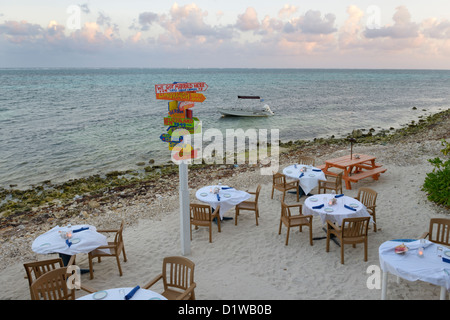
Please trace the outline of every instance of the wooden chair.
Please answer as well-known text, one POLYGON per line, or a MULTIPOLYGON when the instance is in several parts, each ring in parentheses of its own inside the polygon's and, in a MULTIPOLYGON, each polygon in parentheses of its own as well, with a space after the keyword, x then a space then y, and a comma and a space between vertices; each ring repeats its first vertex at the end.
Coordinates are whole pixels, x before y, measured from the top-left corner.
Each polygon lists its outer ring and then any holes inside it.
POLYGON ((127 261, 127 257, 125 251, 123 238, 122 233, 123 233, 124 221, 122 221, 119 229, 97 230, 97 232, 106 233, 115 233, 113 242, 108 242, 108 245, 99 247, 92 251, 88 253, 90 274, 90 279, 93 279, 93 264, 92 260, 97 257, 99 264, 101 261, 101 257, 115 257, 117 262, 118 267, 120 276, 123 275, 121 266, 120 261, 120 254, 123 253, 123 258, 125 263, 127 261), (107 252, 109 248, 109 253, 107 252))
POLYGON ((244 210, 249 211, 253 211, 255 212, 256 224, 258 226, 259 209, 258 204, 258 200, 261 188, 261 187, 260 183, 257 187, 255 192, 246 191, 249 193, 255 195, 254 201, 244 201, 235 206, 235 225, 237 225, 239 213, 244 210))
POLYGON ((335 175, 325 174, 327 180, 325 181, 319 180, 318 191, 320 194, 322 189, 324 194, 328 190, 335 190, 336 194, 337 193, 343 194, 342 183, 342 179, 343 173, 342 170, 339 174, 335 175))
POLYGON ((440 218, 431 218, 430 221, 429 230, 423 234, 421 238, 428 238, 429 241, 439 244, 449 246, 450 244, 450 219, 440 218))
POLYGON ((340 227, 331 222, 327 220, 327 231, 326 248, 326 252, 329 252, 330 237, 332 234, 339 238, 340 242, 341 250, 341 264, 344 264, 344 244, 352 244, 355 248, 357 243, 364 243, 364 261, 367 261, 368 233, 368 228, 370 217, 358 217, 354 218, 349 218, 343 219, 342 226, 340 227))
MULTIPOLYGON (((31 290, 31 286, 35 280, 44 274, 56 269, 64 267, 62 258, 54 258, 56 259, 51 259, 24 263, 24 267, 26 272, 26 277, 28 280, 30 291, 30 295, 33 300, 33 295, 31 290)), ((96 290, 87 286, 82 284, 79 288, 89 293, 93 293, 97 291, 96 290)), ((68 266, 74 265, 75 255, 73 255, 69 261, 68 266)))
POLYGON ((215 218, 217 223, 219 233, 221 231, 220 220, 220 206, 217 207, 212 214, 211 206, 204 204, 198 204, 190 203, 190 225, 191 225, 190 229, 191 241, 192 239, 192 226, 194 225, 196 230, 200 226, 209 228, 209 242, 212 243, 212 223, 215 218))
POLYGON ((144 289, 148 289, 160 280, 163 280, 164 292, 161 294, 169 300, 195 300, 195 294, 194 289, 197 285, 194 281, 194 273, 195 263, 185 257, 173 256, 164 258, 162 273, 157 276, 143 287, 144 289))
POLYGON ((283 193, 282 201, 284 201, 286 191, 293 189, 296 189, 297 195, 297 203, 299 200, 299 180, 291 181, 293 182, 288 182, 286 181, 286 177, 284 174, 280 173, 276 173, 273 175, 273 179, 272 194, 271 199, 273 199, 274 189, 284 192, 283 193))
POLYGON ((30 291, 31 289, 31 296, 32 300, 75 300, 75 290, 69 289, 66 282, 67 276, 67 267, 62 267, 47 272, 43 274, 31 284, 30 291))
POLYGON ((279 228, 279 234, 281 234, 282 224, 284 224, 287 228, 286 242, 285 245, 288 245, 289 235, 291 227, 299 227, 299 231, 302 232, 302 226, 309 226, 309 231, 310 245, 313 245, 312 227, 312 223, 313 215, 302 215, 302 205, 300 204, 287 205, 282 200, 281 205, 281 214, 279 228), (298 214, 294 215, 291 214, 291 208, 298 208, 298 214))
POLYGON ((378 231, 377 230, 376 219, 376 206, 377 192, 372 189, 366 187, 362 187, 360 188, 359 188, 357 197, 355 199, 359 200, 366 208, 369 213, 372 217, 374 222, 374 232, 378 231))
POLYGON ((298 165, 299 164, 304 165, 308 165, 315 166, 315 159, 311 157, 305 156, 301 156, 299 159, 298 165))

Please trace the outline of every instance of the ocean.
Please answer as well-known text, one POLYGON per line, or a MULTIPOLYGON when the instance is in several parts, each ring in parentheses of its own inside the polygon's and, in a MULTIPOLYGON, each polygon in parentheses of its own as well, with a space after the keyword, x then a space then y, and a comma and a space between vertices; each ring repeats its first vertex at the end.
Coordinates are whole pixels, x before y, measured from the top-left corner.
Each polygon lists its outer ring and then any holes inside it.
POLYGON ((196 103, 192 114, 202 121, 204 131, 210 128, 220 129, 225 135, 225 129, 279 129, 280 141, 306 140, 328 136, 344 137, 355 129, 382 129, 397 128, 421 117, 450 108, 450 70, 371 70, 309 69, 44 69, 32 69, 0 69, 0 187, 8 188, 11 184, 23 188, 49 180, 54 183, 117 170, 135 169, 153 159, 157 164, 170 162, 170 153, 166 143, 160 140, 160 135, 166 131, 163 120, 168 110, 167 101, 155 99, 155 85, 176 82, 205 82, 208 86, 203 103, 196 103), (260 95, 276 114, 269 118, 223 118, 216 108, 234 106, 238 95, 260 95))

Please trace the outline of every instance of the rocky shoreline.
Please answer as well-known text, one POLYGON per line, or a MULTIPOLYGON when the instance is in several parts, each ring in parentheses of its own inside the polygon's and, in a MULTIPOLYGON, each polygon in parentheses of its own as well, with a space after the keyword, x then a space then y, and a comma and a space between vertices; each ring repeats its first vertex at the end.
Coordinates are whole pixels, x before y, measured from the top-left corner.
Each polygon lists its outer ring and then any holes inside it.
MULTIPOLYGON (((67 197, 63 199, 49 198, 40 205, 28 207, 24 210, 11 211, 0 217, 0 271, 11 262, 34 260, 36 256, 31 250, 31 243, 35 237, 57 225, 84 223, 94 225, 98 228, 108 228, 117 226, 117 221, 125 217, 127 225, 137 223, 139 219, 156 219, 166 213, 172 212, 179 207, 178 188, 178 170, 176 166, 169 165, 149 170, 153 174, 142 180, 136 179, 119 181, 122 173, 115 173, 109 178, 116 183, 105 187, 104 182, 93 179, 100 184, 95 191, 75 194, 67 192, 67 197)), ((427 145, 430 141, 437 146, 439 141, 450 137, 450 108, 416 123, 412 123, 403 128, 390 132, 383 131, 375 136, 370 132, 353 132, 357 146, 374 147, 382 145, 384 149, 382 162, 406 165, 416 162, 415 153, 425 154, 429 151, 427 145)), ((195 191, 200 187, 219 179, 225 184, 229 184, 241 189, 252 189, 257 183, 271 183, 272 176, 260 176, 260 165, 205 165, 190 166, 189 183, 191 197, 195 197, 195 191)), ((292 163, 300 155, 309 155, 315 157, 317 164, 322 164, 332 153, 349 151, 349 142, 345 139, 336 139, 332 137, 328 139, 315 139, 311 141, 295 141, 281 144, 280 168, 292 163)), ((436 206, 436 210, 448 214, 448 209, 436 206)), ((26 197, 25 191, 21 197, 26 197)))

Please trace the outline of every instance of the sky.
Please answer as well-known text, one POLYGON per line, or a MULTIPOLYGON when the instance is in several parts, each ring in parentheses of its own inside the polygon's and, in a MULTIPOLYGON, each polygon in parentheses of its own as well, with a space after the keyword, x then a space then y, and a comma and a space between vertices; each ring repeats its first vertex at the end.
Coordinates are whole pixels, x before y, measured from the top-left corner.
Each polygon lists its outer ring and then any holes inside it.
POLYGON ((296 0, 193 0, 189 1, 145 0, 38 0, 0 0, 0 68, 31 67, 122 67, 145 68, 359 68, 418 69, 450 69, 450 0, 353 0, 318 0, 314 1, 296 0))

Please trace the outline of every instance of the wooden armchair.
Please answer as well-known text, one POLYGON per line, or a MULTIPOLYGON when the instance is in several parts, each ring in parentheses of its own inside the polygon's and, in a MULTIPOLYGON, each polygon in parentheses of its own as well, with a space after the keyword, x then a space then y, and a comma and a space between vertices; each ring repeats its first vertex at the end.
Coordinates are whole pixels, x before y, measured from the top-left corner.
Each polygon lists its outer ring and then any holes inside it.
POLYGON ((319 180, 318 191, 320 194, 322 189, 324 194, 328 190, 335 190, 336 194, 337 193, 343 194, 342 183, 342 179, 343 173, 342 170, 339 174, 335 175, 325 174, 327 180, 325 181, 319 180))
POLYGON ((359 188, 357 197, 355 199, 359 200, 366 208, 369 213, 372 217, 374 222, 374 232, 378 231, 377 230, 376 219, 376 206, 377 192, 372 189, 366 187, 362 187, 360 188, 359 188))
POLYGON ((101 261, 101 257, 115 257, 117 262, 118 267, 120 276, 123 275, 121 266, 120 261, 120 254, 123 253, 123 258, 125 263, 127 261, 127 257, 125 251, 123 238, 122 234, 124 225, 124 221, 122 221, 119 229, 101 230, 97 230, 97 232, 106 233, 115 233, 113 242, 108 242, 108 245, 99 247, 92 251, 88 253, 89 264, 90 274, 90 279, 93 279, 93 264, 92 260, 97 257, 99 264, 101 261), (109 248, 109 253, 107 252, 109 248))
POLYGON ((315 159, 311 157, 305 156, 301 156, 298 163, 302 165, 308 165, 315 166, 315 159))
POLYGON ((75 300, 75 290, 68 288, 66 280, 67 278, 67 267, 62 267, 47 272, 40 276, 39 278, 32 282, 30 289, 31 291, 31 296, 32 300, 75 300))
POLYGON ((212 243, 212 223, 215 218, 217 223, 219 233, 221 232, 220 219, 220 205, 215 209, 213 214, 212 211, 211 206, 204 204, 196 204, 190 203, 190 235, 192 241, 192 226, 195 226, 195 230, 200 226, 209 228, 209 242, 212 243))
POLYGON ((185 257, 173 256, 164 258, 163 263, 162 273, 157 276, 143 287, 144 289, 148 289, 160 280, 163 280, 164 292, 161 294, 169 300, 195 300, 195 294, 194 290, 196 286, 194 279, 194 273, 195 263, 185 257))
MULTIPOLYGON (((62 258, 54 258, 56 259, 51 259, 24 263, 24 267, 26 272, 26 277, 28 280, 30 291, 30 295, 33 300, 33 294, 31 289, 31 285, 41 276, 49 272, 50 271, 64 267, 62 258)), ((80 289, 81 289, 89 293, 93 293, 97 291, 96 290, 85 285, 81 284, 80 289)), ((75 256, 74 254, 69 261, 68 266, 74 265, 75 256)))
POLYGON ((291 227, 299 227, 299 231, 302 232, 302 226, 309 226, 309 231, 310 245, 313 245, 312 227, 312 223, 313 215, 302 215, 302 205, 300 204, 287 205, 282 200, 281 205, 281 214, 279 228, 279 234, 281 234, 282 224, 284 224, 287 228, 286 242, 285 245, 288 245, 289 235, 291 227), (298 208, 298 214, 294 215, 291 214, 291 208, 298 208))
POLYGON ((326 248, 326 252, 329 252, 330 235, 334 234, 340 240, 341 252, 341 264, 344 264, 344 244, 352 244, 355 248, 357 243, 364 243, 364 261, 367 261, 368 233, 368 228, 370 217, 358 217, 354 218, 349 218, 343 219, 342 226, 340 227, 331 222, 327 220, 327 231, 326 248))
POLYGON ((253 201, 244 201, 235 206, 235 225, 237 225, 238 221, 238 217, 241 211, 245 210, 249 211, 253 211, 255 212, 256 224, 258 226, 259 209, 258 204, 258 200, 261 188, 261 187, 260 183, 257 187, 255 192, 252 192, 248 191, 248 193, 256 195, 253 201))
POLYGON ((431 218, 430 221, 429 230, 422 235, 421 238, 428 238, 428 240, 435 243, 444 245, 449 246, 450 244, 450 219, 440 218, 431 218))
POLYGON ((292 189, 296 189, 297 195, 297 203, 299 200, 299 181, 297 180, 291 182, 287 182, 286 180, 286 176, 284 174, 280 173, 275 173, 273 176, 273 182, 271 199, 273 199, 274 189, 278 190, 282 192, 283 192, 282 202, 283 200, 284 202, 286 190, 287 191, 292 189))

